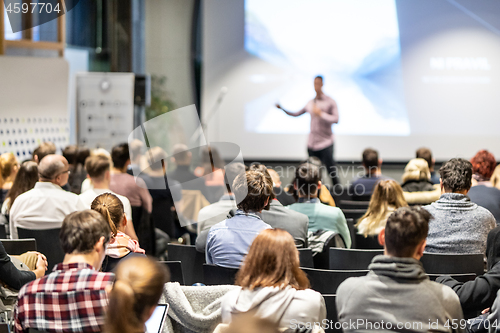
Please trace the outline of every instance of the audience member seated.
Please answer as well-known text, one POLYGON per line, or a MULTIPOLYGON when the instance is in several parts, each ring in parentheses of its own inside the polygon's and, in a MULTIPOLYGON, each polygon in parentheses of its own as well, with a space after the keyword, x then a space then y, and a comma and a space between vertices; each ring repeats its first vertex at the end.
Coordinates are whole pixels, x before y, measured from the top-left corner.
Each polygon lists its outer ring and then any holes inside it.
POLYGON ((426 211, 418 207, 401 207, 388 217, 386 227, 379 233, 379 242, 384 245, 384 255, 377 255, 369 266, 370 271, 366 276, 346 279, 338 288, 336 302, 339 321, 344 325, 344 332, 381 331, 442 332, 463 331, 453 329, 445 323, 460 322, 463 316, 458 297, 449 287, 430 281, 426 275, 420 260, 425 248, 429 220, 432 216, 426 211), (353 327, 349 325, 350 321, 356 323, 353 327), (430 323, 436 326, 430 327, 430 323))
POLYGON ((401 186, 404 192, 412 192, 429 191, 433 191, 434 189, 433 185, 430 181, 430 173, 427 162, 423 159, 419 158, 416 158, 409 161, 404 170, 404 173, 402 177, 403 182, 401 186))
POLYGON ((207 237, 206 250, 206 263, 232 268, 239 268, 248 250, 254 239, 260 231, 272 228, 262 220, 260 214, 263 209, 269 209, 269 203, 272 192, 272 182, 262 172, 250 170, 243 174, 239 174, 234 181, 233 186, 233 190, 238 208, 234 217, 225 220, 211 227, 207 237))
POLYGON ((53 332, 101 332, 104 321, 104 314, 108 302, 106 289, 111 287, 115 276, 110 273, 98 272, 105 256, 106 245, 110 238, 111 231, 108 224, 99 213, 91 210, 70 213, 63 221, 60 234, 60 241, 66 254, 63 263, 56 265, 53 272, 22 287, 18 296, 18 303, 14 311, 15 327, 15 333, 27 332, 31 329, 53 332))
POLYGON ((199 190, 203 195, 206 199, 208 197, 208 193, 206 187, 204 179, 196 177, 190 169, 191 162, 192 158, 192 153, 189 151, 187 146, 183 144, 178 144, 174 146, 172 159, 176 166, 174 170, 168 173, 167 172, 167 177, 170 181, 172 179, 180 182, 183 190, 199 190))
POLYGON ((480 253, 485 253, 487 236, 490 230, 496 226, 495 218, 488 210, 470 201, 467 194, 471 186, 472 170, 472 165, 468 160, 453 158, 444 164, 439 170, 441 178, 441 196, 438 201, 424 207, 434 218, 430 223, 426 251, 436 253, 461 253, 465 254, 480 253))
POLYGON ((487 308, 491 307, 495 299, 500 286, 500 227, 495 227, 488 235, 486 252, 487 262, 487 272, 483 275, 478 277, 473 281, 464 282, 466 283, 459 282, 449 276, 440 276, 435 281, 444 284, 450 287, 456 292, 459 297, 465 317, 468 318, 477 316, 479 312, 487 308))
POLYGON ((306 325, 306 323, 321 322, 326 318, 326 309, 323 297, 317 292, 310 289, 310 284, 306 275, 299 267, 299 254, 289 233, 280 229, 264 230, 257 236, 252 244, 242 267, 236 276, 236 282, 241 288, 229 291, 221 301, 222 323, 229 323, 241 314, 250 313, 257 317, 269 320, 284 328, 289 328, 294 321, 298 324, 306 325))
POLYGON ((293 194, 287 192, 285 188, 282 185, 279 173, 272 169, 268 169, 268 171, 272 178, 273 182, 273 191, 276 196, 276 198, 283 206, 287 206, 296 202, 296 200, 293 194))
MULTIPOLYGON (((330 206, 335 207, 336 205, 334 200, 330 192, 327 187, 323 184, 322 183, 319 193, 318 197, 321 202, 330 206)), ((310 163, 315 165, 319 167, 320 169, 320 176, 321 176, 323 168, 325 168, 325 170, 328 174, 328 170, 327 170, 322 162, 318 157, 314 156, 310 156, 304 163, 310 163)))
MULTIPOLYGON (((122 201, 115 195, 110 193, 105 193, 96 197, 91 204, 91 209, 100 213, 110 226, 111 232, 111 239, 106 249, 106 255, 114 259, 121 259, 133 252, 134 253, 145 254, 145 251, 142 249, 137 241, 133 239, 125 233, 128 222, 124 213, 122 201)), ((114 268, 109 265, 102 270, 110 272, 114 268)))
POLYGON ((500 165, 497 165, 495 168, 493 173, 490 179, 491 184, 496 188, 500 189, 500 165))
POLYGON ((201 158, 200 165, 194 170, 193 174, 197 177, 204 177, 206 186, 224 186, 224 162, 220 156, 218 151, 215 147, 205 146, 201 151, 201 158))
POLYGON ((364 237, 374 236, 378 236, 381 230, 385 228, 387 219, 397 208, 408 206, 404 198, 402 189, 396 181, 392 180, 382 180, 376 184, 371 198, 367 212, 361 217, 356 225, 359 234, 366 236, 364 237))
POLYGON ((431 183, 436 184, 440 184, 440 178, 438 174, 434 171, 435 164, 435 160, 432 156, 432 153, 430 149, 424 147, 420 148, 416 151, 416 158, 420 158, 424 159, 427 163, 429 168, 430 174, 430 179, 431 183))
POLYGON ((140 177, 144 180, 153 200, 152 219, 155 226, 168 234, 171 239, 175 239, 180 233, 176 224, 176 207, 182 207, 182 192, 180 183, 172 179, 167 180, 166 176, 167 162, 168 154, 160 147, 154 147, 149 150, 148 155, 152 162, 150 163, 144 163, 146 168, 140 177))
POLYGON ((0 224, 7 229, 7 234, 9 234, 9 220, 10 209, 12 204, 19 195, 33 189, 35 185, 39 178, 38 171, 38 166, 36 162, 30 161, 26 161, 21 165, 17 174, 14 180, 13 184, 6 197, 2 205, 1 210, 0 224))
MULTIPOLYGON (((273 228, 280 228, 290 233, 294 239, 295 243, 298 248, 302 248, 307 247, 308 243, 307 239, 309 218, 305 215, 283 207, 275 197, 273 192, 270 199, 269 209, 261 211, 261 216, 262 220, 273 228)), ((196 241, 196 246, 199 252, 204 251, 210 223, 214 224, 224 219, 228 215, 234 214, 233 209, 236 209, 236 204, 232 195, 233 200, 229 200, 229 204, 233 205, 230 210, 226 210, 217 216, 220 219, 212 218, 209 224, 207 221, 202 222, 203 231, 200 232, 196 241)), ((244 173, 244 166, 239 163, 233 163, 226 167, 226 174, 229 172, 228 181, 230 181, 240 173, 244 173), (228 167, 235 164, 232 170, 228 167)), ((273 182, 267 168, 261 164, 253 164, 249 169, 261 172, 265 175, 269 182, 273 182)), ((227 190, 230 190, 229 185, 227 190)))
POLYGON ((113 288, 109 294, 109 304, 107 309, 104 332, 109 333, 130 333, 145 332, 145 322, 150 318, 154 311, 162 294, 164 285, 169 279, 169 274, 165 267, 159 263, 147 258, 139 258, 135 257, 122 262, 117 267, 116 274, 116 278, 113 288))
POLYGON ((56 154, 56 147, 54 143, 48 141, 46 142, 42 142, 38 147, 34 149, 32 156, 32 160, 39 164, 42 159, 47 155, 56 154))
MULTIPOLYGON (((107 158, 111 161, 111 154, 106 150, 102 148, 92 149, 90 156, 101 156, 107 158)), ((88 178, 84 179, 81 185, 81 189, 80 193, 84 193, 85 192, 93 187, 93 185, 90 178, 86 177, 88 178)))
POLYGON ((486 150, 480 150, 471 160, 473 171, 473 177, 472 186, 467 195, 471 201, 482 207, 483 207, 490 211, 496 219, 497 225, 500 225, 500 190, 493 186, 490 180, 496 166, 495 156, 486 150))
POLYGON ((428 164, 424 159, 416 158, 411 160, 406 166, 402 179, 403 181, 402 187, 406 201, 410 204, 415 205, 415 204, 424 205, 429 204, 439 199, 441 193, 439 185, 433 184, 430 181, 430 173, 428 168, 428 164))
MULTIPOLYGON (((225 166, 225 183, 226 193, 221 197, 219 201, 212 204, 201 209, 198 215, 198 222, 197 227, 198 231, 197 246, 198 249, 198 242, 200 240, 200 234, 204 231, 209 230, 214 225, 226 219, 230 211, 237 208, 234 195, 231 188, 236 177, 240 174, 245 174, 245 167, 242 163, 234 162, 225 166)), ((202 252, 205 252, 206 234, 202 248, 202 252)))
POLYGON ((308 229, 309 233, 315 233, 321 230, 332 231, 340 234, 347 248, 351 248, 351 240, 349 231, 345 217, 343 213, 339 208, 321 204, 317 196, 319 187, 321 189, 320 170, 316 165, 309 163, 305 163, 297 167, 294 185, 299 197, 298 203, 290 205, 289 209, 299 212, 308 216, 309 222, 308 229))
POLYGON ((74 173, 72 170, 70 176, 71 191, 77 194, 81 194, 81 187, 82 183, 87 177, 87 172, 85 168, 85 163, 86 159, 90 156, 90 150, 85 147, 79 147, 77 151, 75 164, 74 169, 74 173))
POLYGON ((12 186, 17 173, 19 169, 19 164, 17 159, 13 153, 5 153, 0 156, 0 205, 2 205, 6 197, 8 192, 12 186))
MULTIPOLYGON (((127 197, 130 202, 132 209, 132 222, 134 223, 134 227, 140 234, 140 230, 145 223, 149 223, 149 215, 152 210, 152 198, 143 179, 141 178, 136 178, 126 172, 130 161, 128 144, 124 143, 114 147, 111 154, 113 165, 109 187, 113 192, 127 197), (143 218, 143 212, 146 212, 147 214, 143 218)), ((143 243, 147 240, 142 240, 139 234, 139 240, 143 246, 149 245, 143 243)), ((148 239, 150 237, 143 236, 148 239)))
POLYGON ((9 212, 10 236, 14 239, 18 238, 17 227, 34 230, 53 229, 60 228, 65 216, 72 212, 85 209, 85 206, 77 194, 65 191, 61 187, 67 184, 69 171, 69 166, 67 161, 63 156, 50 154, 44 157, 38 165, 39 181, 35 184, 34 188, 18 196, 12 204, 9 212))
MULTIPOLYGON (((7 253, 1 241, 0 242, 0 281, 1 285, 17 290, 18 290, 24 285, 29 282, 44 276, 47 269, 48 263, 46 258, 43 254, 36 252, 29 252, 22 255, 18 256, 18 260, 26 264, 30 270, 21 270, 16 267, 7 253), (34 262, 34 268, 33 266, 30 261, 34 262), (25 257, 29 260, 24 260, 25 257)), ((0 295, 0 297, 4 295, 0 295)))
POLYGON ((127 169, 127 173, 134 176, 138 176, 142 172, 143 168, 143 154, 144 144, 141 140, 135 139, 129 144, 130 154, 130 159, 131 163, 129 165, 127 169))
POLYGON ((382 159, 380 159, 377 151, 370 148, 368 148, 363 151, 362 160, 362 165, 365 171, 365 175, 354 180, 350 187, 349 192, 352 198, 356 200, 369 200, 372 193, 373 189, 377 182, 381 180, 392 179, 382 175, 381 171, 382 159))
POLYGON ((112 193, 120 200, 123 206, 126 219, 131 223, 126 223, 126 228, 123 232, 136 240, 138 240, 133 224, 131 204, 127 197, 115 193, 109 189, 111 177, 111 162, 109 158, 102 156, 91 156, 86 159, 85 166, 88 176, 91 180, 93 187, 89 189, 80 195, 80 199, 85 205, 88 210, 95 198, 100 195, 106 193, 112 193))

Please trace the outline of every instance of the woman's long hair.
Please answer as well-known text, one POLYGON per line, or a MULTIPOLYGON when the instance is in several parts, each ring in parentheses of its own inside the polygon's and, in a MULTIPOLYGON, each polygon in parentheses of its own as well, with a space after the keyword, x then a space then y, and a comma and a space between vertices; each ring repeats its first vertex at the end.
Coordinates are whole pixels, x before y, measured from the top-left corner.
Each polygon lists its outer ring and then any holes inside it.
POLYGON ((386 216, 389 211, 389 206, 393 206, 396 209, 401 207, 408 206, 403 194, 401 186, 395 180, 380 180, 375 186, 369 205, 367 212, 358 220, 357 227, 363 219, 368 218, 368 223, 366 229, 367 231, 375 229, 378 223, 386 218, 386 216))
POLYGON ((18 163, 17 159, 13 153, 5 153, 1 155, 0 156, 0 188, 2 188, 4 184, 6 179, 11 175, 14 168, 17 164, 18 163))
POLYGON ((9 200, 8 204, 10 209, 16 198, 21 194, 29 190, 33 189, 39 177, 38 172, 38 167, 37 162, 29 161, 22 163, 22 164, 15 178, 12 186, 7 195, 5 200, 9 200))
POLYGON ((123 260, 117 265, 115 274, 116 278, 113 288, 109 295, 109 303, 106 315, 105 330, 106 333, 131 333, 144 332, 144 325, 147 320, 148 311, 154 306, 156 306, 162 293, 164 285, 169 279, 169 274, 165 266, 153 260, 146 257, 133 257, 128 259, 123 260))
POLYGON ((301 290, 309 288, 310 284, 306 274, 300 269, 299 254, 295 246, 293 238, 288 232, 281 229, 265 229, 254 240, 245 259, 242 267, 237 274, 236 279, 236 284, 250 290, 261 287, 276 287, 283 288, 290 286, 296 289, 301 290))
POLYGON ((120 199, 115 195, 111 193, 103 193, 94 199, 91 205, 91 209, 96 211, 100 213, 104 218, 108 222, 111 229, 113 238, 117 235, 118 229, 120 226, 124 216, 124 207, 120 199))

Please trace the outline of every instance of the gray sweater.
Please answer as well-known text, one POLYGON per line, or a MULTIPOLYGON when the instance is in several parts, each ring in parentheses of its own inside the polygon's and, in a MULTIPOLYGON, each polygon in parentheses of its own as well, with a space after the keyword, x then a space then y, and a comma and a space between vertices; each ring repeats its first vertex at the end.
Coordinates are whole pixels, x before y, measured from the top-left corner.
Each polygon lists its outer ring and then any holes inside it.
POLYGON ((496 222, 494 216, 486 209, 470 201, 468 196, 456 193, 444 193, 437 201, 424 207, 428 211, 435 217, 429 222, 429 231, 427 239, 427 245, 425 251, 435 253, 460 253, 464 254, 481 253, 485 254, 487 236, 490 230, 496 227, 496 222))
POLYGON ((464 324, 463 315, 458 297, 451 288, 431 281, 427 277, 420 261, 412 258, 400 258, 378 255, 372 261, 369 267, 370 271, 367 276, 346 279, 338 288, 336 302, 338 317, 344 328, 344 333, 374 331, 423 332, 466 332, 460 328, 460 323, 464 324), (456 330, 444 327, 447 323, 451 327, 453 318, 458 325, 456 330))

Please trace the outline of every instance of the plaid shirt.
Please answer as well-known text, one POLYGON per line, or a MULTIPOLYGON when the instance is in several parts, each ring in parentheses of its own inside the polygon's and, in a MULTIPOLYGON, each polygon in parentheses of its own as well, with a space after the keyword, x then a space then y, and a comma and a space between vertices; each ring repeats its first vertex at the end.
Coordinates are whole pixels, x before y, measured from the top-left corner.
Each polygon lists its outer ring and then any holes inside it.
POLYGON ((64 264, 57 264, 52 273, 29 283, 22 287, 18 296, 18 303, 14 311, 15 323, 15 333, 28 332, 28 328, 52 332, 100 332, 104 321, 105 309, 107 305, 107 294, 104 288, 114 282, 114 275, 110 273, 104 273, 94 270, 91 265, 84 263, 78 263, 64 264))

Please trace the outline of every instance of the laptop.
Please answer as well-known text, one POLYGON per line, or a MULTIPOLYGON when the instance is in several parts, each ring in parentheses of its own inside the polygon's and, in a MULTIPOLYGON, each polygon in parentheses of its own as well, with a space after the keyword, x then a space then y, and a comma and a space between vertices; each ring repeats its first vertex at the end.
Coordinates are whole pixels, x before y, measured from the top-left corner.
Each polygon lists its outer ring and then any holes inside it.
POLYGON ((161 333, 165 320, 169 308, 169 304, 158 304, 153 313, 146 323, 145 322, 146 329, 146 333, 161 333))

